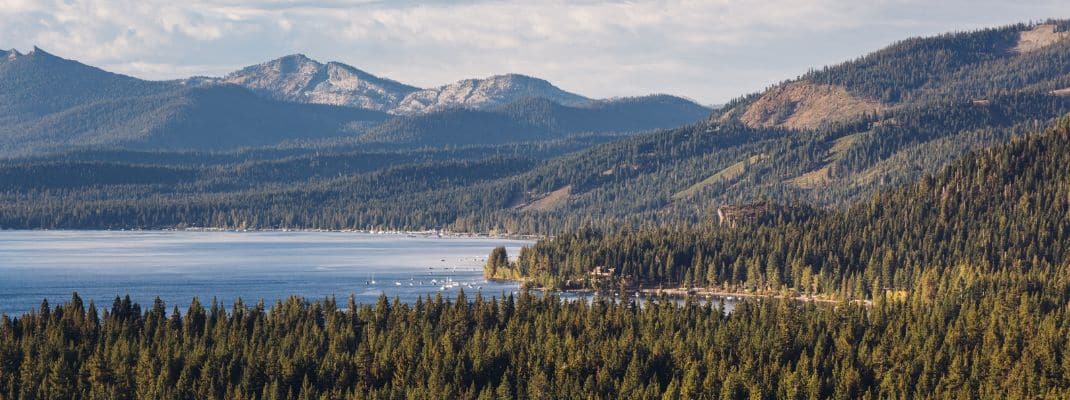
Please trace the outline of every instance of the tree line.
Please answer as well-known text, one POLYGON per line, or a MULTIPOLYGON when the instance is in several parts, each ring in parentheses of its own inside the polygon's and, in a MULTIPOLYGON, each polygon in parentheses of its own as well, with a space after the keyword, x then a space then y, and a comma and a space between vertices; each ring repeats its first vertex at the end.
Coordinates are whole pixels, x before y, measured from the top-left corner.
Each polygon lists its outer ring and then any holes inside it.
POLYGON ((426 297, 408 305, 382 296, 376 304, 339 304, 332 298, 310 301, 294 297, 268 306, 237 301, 228 308, 214 301, 208 306, 194 300, 186 311, 170 310, 159 299, 145 309, 123 297, 102 311, 77 296, 55 307, 47 303, 23 316, 0 318, 0 397, 15 399, 251 399, 432 398, 489 399, 628 398, 758 399, 1061 398, 1070 390, 1070 275, 1047 271, 1003 270, 997 273, 963 263, 928 277, 931 288, 900 298, 878 300, 870 309, 850 302, 831 305, 780 299, 738 301, 729 313, 722 302, 672 299, 570 301, 528 292, 496 298, 460 294, 454 299, 426 297))

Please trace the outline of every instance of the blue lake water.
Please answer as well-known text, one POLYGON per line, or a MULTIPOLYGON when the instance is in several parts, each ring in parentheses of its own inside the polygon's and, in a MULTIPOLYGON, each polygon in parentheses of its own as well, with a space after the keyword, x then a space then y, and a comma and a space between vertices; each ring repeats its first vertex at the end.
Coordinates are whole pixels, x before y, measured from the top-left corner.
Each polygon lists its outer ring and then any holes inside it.
POLYGON ((516 283, 486 281, 482 276, 482 263, 495 246, 506 246, 512 257, 527 241, 489 238, 441 238, 436 236, 326 232, 71 231, 0 231, 0 314, 17 315, 39 306, 46 297, 52 305, 67 301, 76 290, 87 304, 92 298, 98 306, 109 307, 116 295, 129 295, 145 309, 156 296, 184 311, 194 296, 207 303, 214 297, 227 306, 240 297, 247 305, 263 299, 270 305, 276 300, 295 295, 313 299, 334 295, 342 306, 351 294, 361 303, 374 303, 382 293, 408 302, 425 295, 439 293, 452 298, 461 288, 471 297, 477 290, 489 297, 517 291, 516 283))

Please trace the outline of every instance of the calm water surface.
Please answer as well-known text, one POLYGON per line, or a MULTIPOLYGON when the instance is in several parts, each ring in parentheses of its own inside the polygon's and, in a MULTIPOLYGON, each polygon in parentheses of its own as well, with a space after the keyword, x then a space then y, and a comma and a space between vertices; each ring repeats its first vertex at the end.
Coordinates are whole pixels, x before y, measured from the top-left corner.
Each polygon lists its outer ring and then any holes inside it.
POLYGON ((213 297, 228 305, 240 297, 249 305, 263 298, 269 305, 277 299, 298 295, 308 298, 336 297, 342 305, 351 293, 360 303, 374 303, 381 293, 413 302, 419 296, 437 293, 453 298, 462 287, 469 296, 480 290, 487 297, 517 290, 516 283, 488 282, 482 278, 482 262, 493 247, 506 245, 510 255, 516 255, 520 247, 531 242, 519 240, 313 232, 60 231, 0 231, 0 314, 17 315, 37 307, 46 297, 52 305, 68 300, 76 290, 87 304, 91 298, 99 306, 110 306, 115 296, 128 294, 145 308, 157 296, 184 311, 194 296, 206 303, 213 297))

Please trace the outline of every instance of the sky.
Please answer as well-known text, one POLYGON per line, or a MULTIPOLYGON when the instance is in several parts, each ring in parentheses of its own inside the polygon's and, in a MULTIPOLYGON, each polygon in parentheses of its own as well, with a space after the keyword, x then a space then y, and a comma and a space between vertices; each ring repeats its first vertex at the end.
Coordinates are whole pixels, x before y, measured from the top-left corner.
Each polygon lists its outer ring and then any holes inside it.
POLYGON ((602 1, 525 0, 517 1, 228 0, 0 0, 0 48, 27 51, 36 45, 53 54, 128 75, 149 79, 169 79, 200 75, 215 76, 289 54, 301 53, 320 61, 339 61, 369 72, 420 87, 434 87, 462 79, 518 72, 543 78, 566 90, 597 98, 663 93, 685 96, 705 104, 719 104, 820 67, 846 61, 905 38, 1070 16, 1070 3, 1065 0, 934 0, 602 1))

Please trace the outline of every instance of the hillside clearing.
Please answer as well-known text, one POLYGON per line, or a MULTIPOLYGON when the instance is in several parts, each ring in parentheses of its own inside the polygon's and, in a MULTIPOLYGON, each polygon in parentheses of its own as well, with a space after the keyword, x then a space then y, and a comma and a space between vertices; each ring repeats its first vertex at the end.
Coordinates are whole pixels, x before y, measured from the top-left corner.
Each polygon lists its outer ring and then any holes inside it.
POLYGON ((525 205, 519 207, 519 211, 547 211, 556 208, 565 202, 569 197, 571 193, 571 185, 569 185, 553 191, 525 205))
POLYGON ((827 123, 848 120, 863 114, 877 112, 883 109, 883 105, 876 101, 860 98, 851 94, 842 86, 819 84, 803 81, 798 81, 772 89, 748 106, 740 117, 740 121, 751 127, 780 127, 796 129, 804 129, 815 128, 827 123))
POLYGON ((1070 32, 1056 32, 1056 26, 1053 24, 1043 24, 1037 26, 1030 30, 1020 32, 1016 45, 1012 48, 1012 52, 1020 54, 1036 51, 1070 37, 1070 32))
POLYGON ((758 154, 728 166, 703 180, 679 192, 675 193, 672 197, 673 200, 679 200, 695 194, 705 187, 717 182, 735 179, 744 172, 746 166, 751 165, 760 161, 764 158, 764 154, 758 154))

